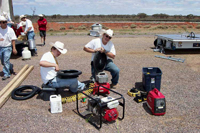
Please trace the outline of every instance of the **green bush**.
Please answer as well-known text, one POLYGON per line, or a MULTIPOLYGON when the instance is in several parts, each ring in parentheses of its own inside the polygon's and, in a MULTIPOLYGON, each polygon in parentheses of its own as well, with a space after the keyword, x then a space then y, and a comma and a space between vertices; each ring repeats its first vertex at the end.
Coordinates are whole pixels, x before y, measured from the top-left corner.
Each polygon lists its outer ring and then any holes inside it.
POLYGON ((131 24, 130 28, 132 29, 138 27, 134 24, 131 24))
POLYGON ((188 28, 193 28, 193 26, 192 25, 188 25, 188 28))
POLYGON ((127 25, 124 26, 121 27, 125 29, 129 28, 129 26, 127 25))
POLYGON ((102 24, 102 29, 108 30, 108 26, 107 28, 106 26, 102 24))
POLYGON ((74 29, 74 27, 75 26, 71 25, 67 28, 72 29, 74 29))
POLYGON ((178 26, 176 25, 172 25, 171 28, 178 28, 178 26))
POLYGON ((63 25, 62 27, 61 25, 60 30, 65 30, 66 29, 63 25))
POLYGON ((200 29, 200 25, 198 25, 197 24, 196 29, 200 29))
POLYGON ((187 29, 187 25, 181 25, 181 29, 182 27, 185 31, 187 29))
POLYGON ((160 25, 156 27, 159 29, 168 29, 168 26, 164 25, 160 25))
POLYGON ((152 26, 150 25, 147 25, 143 26, 143 28, 150 28, 152 26))
POLYGON ((84 25, 82 25, 78 27, 78 30, 86 30, 88 28, 84 25))
POLYGON ((55 31, 53 30, 55 29, 51 28, 47 31, 55 31))

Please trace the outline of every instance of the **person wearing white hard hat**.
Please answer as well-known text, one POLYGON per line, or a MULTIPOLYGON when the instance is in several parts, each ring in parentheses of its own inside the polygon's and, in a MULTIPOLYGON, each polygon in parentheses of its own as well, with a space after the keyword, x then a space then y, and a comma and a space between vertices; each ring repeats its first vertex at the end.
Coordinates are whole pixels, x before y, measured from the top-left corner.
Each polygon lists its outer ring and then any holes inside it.
POLYGON ((42 57, 39 64, 40 64, 40 72, 42 80, 44 84, 50 87, 57 88, 69 87, 70 91, 74 93, 75 93, 79 90, 78 89, 82 90, 85 88, 85 84, 80 82, 75 78, 70 78, 64 79, 57 77, 57 73, 60 69, 58 64, 57 57, 61 55, 61 54, 65 54, 67 53, 67 49, 64 48, 64 43, 60 42, 61 41, 57 41, 54 43, 50 43, 51 47, 51 51, 45 53, 42 57))
POLYGON ((114 45, 111 41, 111 40, 113 36, 113 30, 110 29, 106 30, 102 29, 101 33, 102 37, 95 39, 92 40, 84 46, 83 50, 89 53, 92 53, 91 64, 92 78, 95 79, 95 75, 93 63, 93 60, 95 53, 99 51, 99 52, 104 53, 106 54, 107 58, 106 66, 105 66, 104 70, 106 70, 110 72, 112 76, 111 82, 111 88, 116 89, 118 82, 119 78, 119 74, 120 70, 114 63, 112 59, 114 59, 116 55, 116 51, 114 45))
POLYGON ((14 72, 13 68, 13 64, 10 63, 10 59, 12 52, 13 52, 16 56, 17 52, 15 45, 15 40, 17 39, 15 33, 12 28, 11 29, 8 25, 7 27, 7 20, 4 16, 0 16, 0 55, 1 63, 3 66, 3 71, 4 75, 2 79, 2 80, 6 80, 6 79, 10 78, 11 74, 15 73, 14 72))
POLYGON ((45 44, 46 36, 46 32, 47 20, 43 17, 45 16, 41 14, 37 15, 39 16, 39 18, 37 22, 39 27, 40 36, 41 38, 41 42, 43 43, 43 47, 45 44))
MULTIPOLYGON (((35 35, 34 30, 33 24, 32 24, 31 20, 27 19, 25 15, 21 15, 20 17, 21 21, 22 21, 26 22, 26 26, 25 29, 24 34, 28 34, 27 35, 28 40, 34 40, 35 35)), ((33 56, 37 55, 37 50, 36 45, 34 51, 32 51, 33 55, 33 56)))
POLYGON ((7 24, 9 27, 13 27, 12 26, 14 23, 11 19, 7 13, 8 12, 3 11, 2 17, 3 15, 7 20, 7 24))

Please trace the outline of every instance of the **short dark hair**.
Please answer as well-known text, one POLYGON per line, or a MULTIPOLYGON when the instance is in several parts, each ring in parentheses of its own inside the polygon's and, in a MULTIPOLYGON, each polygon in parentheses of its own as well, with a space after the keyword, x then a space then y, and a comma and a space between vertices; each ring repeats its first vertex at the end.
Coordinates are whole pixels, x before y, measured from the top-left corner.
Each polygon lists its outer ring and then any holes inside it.
POLYGON ((51 51, 56 49, 53 45, 51 48, 51 51))

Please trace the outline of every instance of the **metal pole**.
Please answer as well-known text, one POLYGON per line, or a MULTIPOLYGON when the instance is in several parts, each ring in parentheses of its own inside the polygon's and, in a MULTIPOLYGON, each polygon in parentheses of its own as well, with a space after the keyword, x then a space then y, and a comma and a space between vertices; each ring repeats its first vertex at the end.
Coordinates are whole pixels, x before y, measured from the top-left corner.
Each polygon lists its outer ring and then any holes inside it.
POLYGON ((167 57, 163 56, 155 55, 155 57, 166 59, 180 62, 184 63, 185 59, 178 58, 174 58, 170 56, 167 57))

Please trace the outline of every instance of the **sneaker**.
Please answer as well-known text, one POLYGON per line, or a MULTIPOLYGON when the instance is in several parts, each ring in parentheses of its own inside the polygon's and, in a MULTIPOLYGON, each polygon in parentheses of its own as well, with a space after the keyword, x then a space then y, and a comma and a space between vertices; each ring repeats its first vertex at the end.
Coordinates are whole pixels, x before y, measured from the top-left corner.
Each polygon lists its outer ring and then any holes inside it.
POLYGON ((7 80, 5 79, 11 78, 9 76, 5 76, 1 79, 3 80, 7 80))
POLYGON ((110 88, 115 89, 117 89, 118 85, 117 84, 115 85, 116 84, 112 84, 111 83, 110 88))

